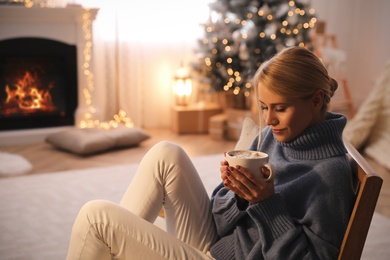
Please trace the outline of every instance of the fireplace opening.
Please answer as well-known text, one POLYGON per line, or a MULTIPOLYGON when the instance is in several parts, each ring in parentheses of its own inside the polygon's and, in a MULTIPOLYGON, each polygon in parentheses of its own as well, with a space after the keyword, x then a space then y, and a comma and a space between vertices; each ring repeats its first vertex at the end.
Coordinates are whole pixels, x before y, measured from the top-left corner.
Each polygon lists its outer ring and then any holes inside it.
POLYGON ((10 130, 51 127, 75 125, 75 112, 78 104, 77 69, 77 51, 76 46, 49 39, 37 38, 16 38, 0 41, 0 130, 10 130))

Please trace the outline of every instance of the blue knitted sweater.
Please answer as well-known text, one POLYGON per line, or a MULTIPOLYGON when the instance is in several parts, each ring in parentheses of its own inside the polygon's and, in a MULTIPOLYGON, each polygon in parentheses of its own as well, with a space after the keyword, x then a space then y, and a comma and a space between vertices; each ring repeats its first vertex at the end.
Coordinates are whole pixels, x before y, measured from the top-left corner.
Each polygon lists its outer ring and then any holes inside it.
MULTIPOLYGON (((352 183, 351 169, 346 154, 342 139, 342 132, 346 123, 346 117, 335 113, 328 113, 325 121, 306 130, 294 140, 285 143, 277 142, 269 126, 263 129, 260 150, 269 154, 269 160, 275 169, 274 176, 275 194, 266 200, 256 204, 250 205, 244 210, 238 208, 234 193, 226 189, 222 183, 215 189, 212 195, 212 210, 215 223, 219 236, 218 241, 212 245, 210 250, 213 257, 224 260, 239 259, 337 259, 339 250, 348 222, 355 198, 352 183)), ((257 136, 251 145, 250 150, 255 150, 257 146, 257 136)))

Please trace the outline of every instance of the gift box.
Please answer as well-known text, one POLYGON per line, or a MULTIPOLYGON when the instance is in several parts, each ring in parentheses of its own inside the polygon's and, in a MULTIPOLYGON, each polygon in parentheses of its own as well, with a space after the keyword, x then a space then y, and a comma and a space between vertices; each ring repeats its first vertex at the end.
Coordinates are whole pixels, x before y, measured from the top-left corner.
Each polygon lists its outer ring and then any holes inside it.
POLYGON ((174 132, 181 134, 202 133, 207 134, 209 130, 209 121, 210 117, 221 113, 221 107, 214 105, 192 105, 190 106, 175 106, 173 109, 173 122, 172 127, 174 132))
POLYGON ((224 113, 220 114, 218 114, 211 117, 210 116, 209 125, 209 134, 211 138, 219 140, 225 139, 226 135, 227 125, 227 115, 224 113))

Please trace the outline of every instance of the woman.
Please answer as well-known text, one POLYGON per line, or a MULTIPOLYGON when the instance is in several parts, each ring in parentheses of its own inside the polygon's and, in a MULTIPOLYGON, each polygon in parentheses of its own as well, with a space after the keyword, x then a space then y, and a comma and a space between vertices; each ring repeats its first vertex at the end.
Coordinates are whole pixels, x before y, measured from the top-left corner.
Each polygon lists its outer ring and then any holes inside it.
POLYGON ((268 173, 264 168, 253 174, 242 167, 234 165, 229 166, 226 161, 222 161, 220 168, 222 182, 214 191, 210 200, 196 171, 189 158, 181 148, 169 142, 162 142, 153 147, 144 157, 134 178, 119 205, 104 201, 89 202, 81 209, 73 228, 68 255, 69 259, 193 259, 336 259, 354 202, 351 172, 342 140, 342 132, 346 122, 345 116, 327 112, 328 105, 338 83, 329 76, 319 59, 308 50, 298 47, 291 47, 284 50, 260 67, 255 77, 255 86, 264 120, 267 125, 261 133, 261 142, 254 140, 250 149, 258 149, 269 154, 270 162, 274 167, 274 178, 269 181, 263 181, 268 173), (167 233, 152 225, 162 206, 166 209, 167 233))

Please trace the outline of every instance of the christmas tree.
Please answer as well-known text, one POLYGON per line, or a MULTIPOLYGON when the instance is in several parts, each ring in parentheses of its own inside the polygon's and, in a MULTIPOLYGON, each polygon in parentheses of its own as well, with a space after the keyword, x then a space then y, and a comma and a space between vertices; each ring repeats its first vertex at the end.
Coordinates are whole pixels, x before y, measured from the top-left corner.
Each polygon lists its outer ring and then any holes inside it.
MULTIPOLYGON (((215 0, 209 4, 210 12, 209 18, 204 25, 204 36, 199 40, 198 47, 196 51, 197 59, 193 66, 194 70, 198 73, 198 80, 208 85, 211 91, 226 91, 234 95, 239 99, 244 99, 249 96, 252 86, 252 78, 259 66, 266 60, 284 48, 291 46, 303 46, 312 49, 309 31, 313 28, 316 21, 313 10, 309 8, 310 0, 215 0)), ((236 108, 245 108, 242 101, 236 108)))

